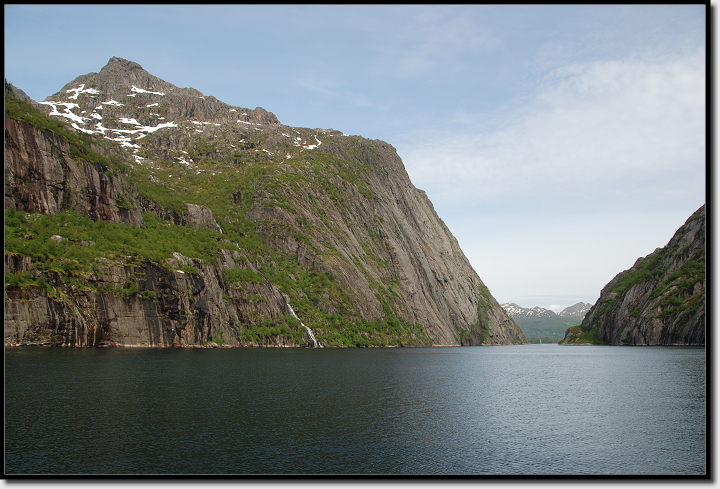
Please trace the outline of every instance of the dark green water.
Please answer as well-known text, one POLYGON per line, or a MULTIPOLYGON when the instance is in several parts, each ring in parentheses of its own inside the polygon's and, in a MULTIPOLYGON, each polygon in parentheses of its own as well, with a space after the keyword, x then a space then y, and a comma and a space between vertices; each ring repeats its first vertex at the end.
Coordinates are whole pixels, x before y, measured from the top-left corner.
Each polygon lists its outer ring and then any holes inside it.
POLYGON ((705 352, 704 348, 610 347, 563 347, 555 345, 396 349, 108 349, 5 348, 5 474, 610 474, 702 474, 706 472, 705 352))

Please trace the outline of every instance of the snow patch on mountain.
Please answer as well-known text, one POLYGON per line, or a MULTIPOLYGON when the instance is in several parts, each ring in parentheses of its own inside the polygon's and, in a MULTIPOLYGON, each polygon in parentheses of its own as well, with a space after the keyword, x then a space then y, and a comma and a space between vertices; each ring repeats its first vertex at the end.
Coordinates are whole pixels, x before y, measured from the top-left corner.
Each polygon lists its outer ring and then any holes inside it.
MULTIPOLYGON (((73 129, 88 134, 97 134, 126 148, 137 163, 152 166, 156 165, 147 158, 139 156, 142 145, 141 139, 157 131, 167 128, 180 128, 196 134, 223 125, 215 121, 197 120, 203 117, 191 117, 196 120, 189 120, 182 116, 180 121, 165 122, 165 117, 160 115, 168 109, 163 101, 156 102, 142 98, 136 102, 121 103, 114 99, 125 95, 129 98, 134 98, 139 95, 146 95, 152 97, 164 97, 167 91, 157 91, 152 87, 144 88, 133 84, 130 89, 122 88, 109 92, 88 86, 84 83, 62 91, 41 103, 49 107, 49 115, 67 119, 73 129), (153 108, 154 114, 146 109, 153 108), (79 98, 83 94, 91 96, 79 98)), ((241 113, 245 120, 238 119, 237 123, 249 126, 258 131, 265 127, 263 123, 251 119, 249 113, 238 108, 229 108, 230 112, 241 113)), ((314 141, 306 141, 299 138, 296 144, 301 150, 317 148, 322 143, 316 136, 314 141)), ((193 160, 186 156, 177 158, 178 163, 188 167, 195 167, 193 160)), ((172 93, 168 93, 167 102, 173 105, 172 93)), ((273 156, 273 152, 266 149, 255 149, 273 156)), ((200 94, 199 99, 206 99, 200 94)))
POLYGON ((306 144, 308 145, 303 144, 302 147, 306 149, 314 149, 320 146, 323 143, 316 137, 318 136, 314 136, 317 143, 318 144, 306 144))
POLYGON ((161 92, 156 92, 139 88, 135 87, 137 86, 132 85, 131 91, 133 92, 140 93, 148 93, 163 96, 166 94, 161 92))
POLYGON ((558 313, 559 316, 568 317, 579 317, 584 318, 585 314, 589 311, 593 304, 580 302, 566 308, 562 311, 558 313))
POLYGON ((67 118, 76 122, 83 123, 87 118, 82 117, 77 115, 73 113, 71 109, 79 107, 79 105, 74 103, 70 103, 50 101, 44 102, 38 102, 41 104, 50 105, 53 109, 49 115, 54 116, 59 116, 67 118), (63 112, 59 112, 57 106, 64 106, 65 108, 63 112))
POLYGON ((509 303, 501 304, 501 305, 511 318, 529 318, 552 317, 560 316, 561 317, 574 317, 582 319, 587 312, 592 306, 591 304, 579 302, 562 310, 558 314, 548 309, 542 308, 537 306, 532 308, 525 308, 513 303, 509 303))
POLYGON ((94 95, 101 93, 96 89, 92 88, 85 89, 85 84, 80 85, 82 86, 72 89, 65 90, 68 94, 69 93, 75 92, 75 94, 71 96, 69 96, 70 99, 74 99, 77 100, 80 93, 88 93, 94 95))

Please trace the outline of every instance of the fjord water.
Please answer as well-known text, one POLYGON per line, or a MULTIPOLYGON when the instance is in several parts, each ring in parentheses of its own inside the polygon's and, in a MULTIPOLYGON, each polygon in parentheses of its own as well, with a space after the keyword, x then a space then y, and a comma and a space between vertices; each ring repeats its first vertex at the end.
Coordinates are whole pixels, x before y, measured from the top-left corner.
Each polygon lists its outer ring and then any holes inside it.
POLYGON ((520 346, 370 349, 115 349, 5 348, 5 474, 601 474, 702 474, 706 472, 705 348, 528 345, 520 346))

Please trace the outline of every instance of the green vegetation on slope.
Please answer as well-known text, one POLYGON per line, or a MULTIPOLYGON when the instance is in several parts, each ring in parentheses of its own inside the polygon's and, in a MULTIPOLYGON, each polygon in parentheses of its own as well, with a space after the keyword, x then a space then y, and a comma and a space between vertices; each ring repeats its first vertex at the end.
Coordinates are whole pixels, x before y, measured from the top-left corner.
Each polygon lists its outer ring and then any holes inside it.
POLYGON ((702 303, 704 296, 704 291, 694 293, 694 288, 697 283, 705 280, 705 247, 703 246, 684 262, 680 269, 674 272, 659 286, 653 292, 651 298, 666 296, 660 303, 664 310, 655 317, 663 318, 681 313, 685 315, 691 315, 695 313, 702 303))
MULTIPOLYGON (((216 264, 218 249, 238 250, 257 268, 257 272, 239 268, 229 270, 224 278, 230 283, 269 281, 289 296, 294 308, 325 346, 377 346, 395 344, 430 344, 422 328, 399 318, 389 305, 393 288, 378 287, 377 295, 383 306, 383 318, 372 321, 363 320, 351 307, 348 298, 331 273, 302 267, 296 255, 278 251, 267 244, 268 239, 293 233, 298 241, 307 241, 308 237, 277 222, 255 222, 247 216, 261 193, 270 201, 263 203, 294 213, 293 207, 282 193, 306 182, 305 170, 310 170, 321 182, 328 174, 348 180, 366 199, 375 197, 358 176, 346 168, 339 158, 321 152, 284 161, 282 166, 262 153, 238 150, 231 159, 215 160, 217 146, 197 140, 191 149, 201 162, 192 168, 168 162, 151 167, 125 164, 126 156, 106 157, 90 148, 108 148, 108 155, 118 148, 98 136, 78 134, 61 121, 49 117, 31 105, 6 93, 6 117, 24 121, 54 133, 71 144, 71 157, 117 171, 137 187, 140 196, 180 215, 186 212, 186 202, 210 207, 223 229, 223 233, 167 223, 153 214, 143 213, 144 227, 96 221, 68 210, 56 216, 6 211, 6 255, 31 256, 32 266, 29 272, 5 273, 5 287, 41 287, 53 298, 62 299, 63 290, 98 290, 91 273, 112 263, 139 267, 145 260, 161 265, 176 252, 203 263, 216 264), (334 314, 326 313, 321 303, 331 303, 334 314)), ((237 325, 239 336, 248 340, 285 336, 299 343, 303 332, 294 318, 289 316, 277 321, 259 318, 260 326, 237 325)), ((135 282, 107 292, 152 299, 153 292, 140 290, 135 282)), ((337 189, 327 186, 335 195, 334 202, 340 206, 345 198, 337 189)), ((198 273, 198 267, 184 266, 183 272, 198 273)), ((133 207, 134 203, 119 201, 119 206, 133 207)))
POLYGON ((92 220, 73 211, 65 211, 56 216, 45 214, 29 214, 8 209, 5 214, 6 251, 31 256, 36 263, 82 261, 90 264, 100 257, 111 259, 132 255, 160 264, 175 252, 210 263, 215 263, 218 248, 235 249, 234 245, 219 240, 223 234, 208 230, 196 230, 190 226, 179 226, 169 225, 152 214, 144 213, 145 226, 141 227, 92 220), (50 236, 59 236, 63 239, 58 243, 50 236))
MULTIPOLYGON (((216 262, 218 248, 237 249, 235 244, 227 241, 228 235, 208 230, 196 230, 192 227, 169 225, 152 214, 144 214, 145 224, 144 228, 93 220, 67 210, 56 216, 44 214, 29 214, 10 210, 5 213, 6 255, 24 255, 32 258, 32 272, 5 273, 5 287, 34 286, 44 288, 51 297, 60 298, 63 289, 98 290, 92 274, 109 263, 140 266, 145 259, 160 265, 175 252, 208 263, 216 262)), ((424 332, 395 315, 386 303, 383 308, 386 317, 373 321, 362 320, 350 307, 346 296, 338 286, 330 273, 302 268, 293 258, 266 248, 266 255, 260 263, 260 273, 242 268, 232 268, 226 272, 228 283, 269 281, 290 296, 294 307, 305 323, 312 328, 319 341, 328 346, 373 346, 430 343, 424 332), (328 297, 337 311, 336 315, 325 313, 317 305, 328 297)), ((296 340, 303 332, 294 318, 289 316, 278 322, 263 320, 263 326, 243 331, 240 337, 249 342, 259 336, 285 335, 289 328, 294 328, 289 336, 296 340)), ((149 299, 153 298, 153 291, 144 291, 131 282, 127 287, 103 290, 129 297, 135 295, 149 299)), ((188 273, 198 273, 195 267, 186 266, 180 269, 188 273)))
POLYGON ((527 318, 521 317, 514 319, 525 335, 529 342, 534 343, 538 343, 542 340, 543 343, 556 343, 564 338, 567 328, 576 325, 580 320, 577 318, 560 316, 552 317, 527 318))
MULTIPOLYGON (((602 316, 616 308, 619 301, 628 290, 639 283, 648 282, 657 284, 650 297, 655 298, 664 297, 658 304, 663 310, 654 317, 659 318, 665 318, 679 314, 688 315, 694 314, 701 305, 704 297, 704 290, 694 293, 694 286, 705 279, 705 247, 699 248, 687 259, 679 269, 660 282, 667 271, 667 267, 662 265, 663 259, 674 254, 678 253, 677 246, 667 245, 642 259, 631 269, 617 278, 616 282, 609 291, 611 295, 602 298, 599 303, 600 309, 593 319, 592 327, 596 330, 601 320, 602 316)), ((630 317, 638 317, 642 310, 642 304, 630 313, 630 317)), ((680 250, 681 256, 684 250, 680 250)))
POLYGON ((95 145, 111 152, 116 149, 115 145, 98 136, 81 133, 76 131, 63 122, 45 114, 31 104, 12 95, 11 90, 6 82, 5 93, 5 117, 12 119, 26 122, 35 126, 42 131, 50 131, 65 140, 69 143, 71 156, 91 164, 99 164, 112 169, 121 168, 120 157, 114 155, 109 157, 102 156, 91 148, 95 145))
POLYGON ((567 329, 566 336, 569 339, 564 343, 569 345, 576 344, 581 344, 602 345, 607 344, 598 338, 598 333, 597 329, 589 329, 588 327, 581 325, 577 325, 567 329))

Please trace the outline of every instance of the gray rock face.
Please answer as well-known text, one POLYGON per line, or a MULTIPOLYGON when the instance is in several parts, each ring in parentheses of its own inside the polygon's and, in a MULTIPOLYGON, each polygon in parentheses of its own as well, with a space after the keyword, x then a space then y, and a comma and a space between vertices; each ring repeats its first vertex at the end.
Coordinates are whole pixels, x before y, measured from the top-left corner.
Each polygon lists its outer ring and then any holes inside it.
POLYGON ((186 204, 187 210, 188 221, 194 224, 196 228, 208 228, 222 233, 222 229, 215 219, 212 210, 205 206, 194 204, 190 204, 186 204))
POLYGON ((619 274, 603 288, 600 298, 585 316, 581 327, 589 331, 596 331, 600 340, 614 345, 705 345, 705 204, 686 221, 666 246, 643 258, 639 258, 632 268, 619 274))
POLYGON ((588 303, 579 302, 575 304, 564 309, 558 313, 558 316, 565 317, 569 317, 581 319, 585 316, 592 306, 592 304, 588 303))
MULTIPOLYGON (((50 298, 43 290, 36 287, 9 289, 5 304, 5 345, 39 344, 76 347, 91 346, 108 346, 169 347, 221 345, 232 346, 299 346, 282 336, 255 341, 238 339, 238 324, 261 317, 280 322, 285 312, 275 299, 276 289, 270 284, 246 284, 245 294, 223 282, 221 271, 237 266, 234 259, 240 257, 238 253, 223 251, 217 266, 211 266, 178 254, 161 265, 146 261, 130 265, 126 263, 106 263, 89 278, 99 289, 120 289, 131 283, 136 283, 140 290, 154 292, 152 300, 137 294, 129 296, 95 290, 68 291, 65 300, 50 298), (187 264, 199 267, 199 273, 187 273, 178 269, 187 264), (247 295, 252 295, 254 300, 246 300, 247 295)), ((6 268, 13 270, 32 270, 29 256, 19 261, 6 255, 6 268)), ((55 276, 49 279, 61 286, 61 277, 55 276)))
MULTIPOLYGON (((288 312, 288 302, 305 304, 295 309, 321 342, 340 337, 351 327, 362 338, 357 325, 404 328, 405 344, 465 345, 525 343, 523 333, 490 294, 435 211, 425 193, 413 186, 395 149, 385 142, 345 136, 339 131, 285 127, 269 112, 232 107, 192 89, 180 89, 147 73, 138 64, 114 57, 99 73, 84 74, 47 99, 43 110, 96 141, 99 154, 121 151, 116 170, 71 155, 71 146, 61 137, 22 121, 6 120, 6 209, 55 214, 69 208, 97 220, 143 226, 143 212, 153 214, 172 226, 192 226, 199 232, 214 232, 227 249, 217 250, 217 263, 176 254, 160 263, 134 256, 100 259, 73 279, 86 285, 72 288, 66 277, 43 271, 50 287, 10 287, 6 292, 5 344, 57 344, 69 346, 184 346, 220 344, 227 346, 302 346, 307 340, 287 332, 300 329, 288 312), (321 276, 333 282, 311 293, 303 283, 316 282, 321 276), (281 332, 254 336, 248 332, 272 327, 281 332)), ((6 253, 6 269, 12 272, 40 273, 30 258, 6 253)))
POLYGON ((49 131, 41 131, 34 125, 6 118, 5 123, 5 209, 57 215, 62 210, 73 210, 96 220, 141 225, 143 221, 140 208, 126 204, 134 202, 138 199, 137 190, 123 179, 111 174, 100 165, 93 165, 71 156, 71 146, 65 139, 49 131))
POLYGON ((54 101, 71 101, 78 105, 77 112, 89 118, 84 124, 89 129, 100 120, 106 128, 127 129, 128 126, 115 122, 121 118, 134 118, 141 122, 155 122, 157 117, 165 117, 161 120, 172 120, 182 118, 201 121, 234 122, 238 120, 252 124, 275 124, 280 123, 274 115, 259 107, 252 110, 228 105, 211 96, 206 96, 196 89, 178 87, 150 74, 138 64, 121 58, 113 57, 101 71, 80 76, 64 86, 60 91, 46 98, 45 102, 54 101), (152 116, 153 112, 158 114, 160 103, 163 107, 162 115, 152 116), (101 115, 102 119, 91 116, 93 113, 101 115))

